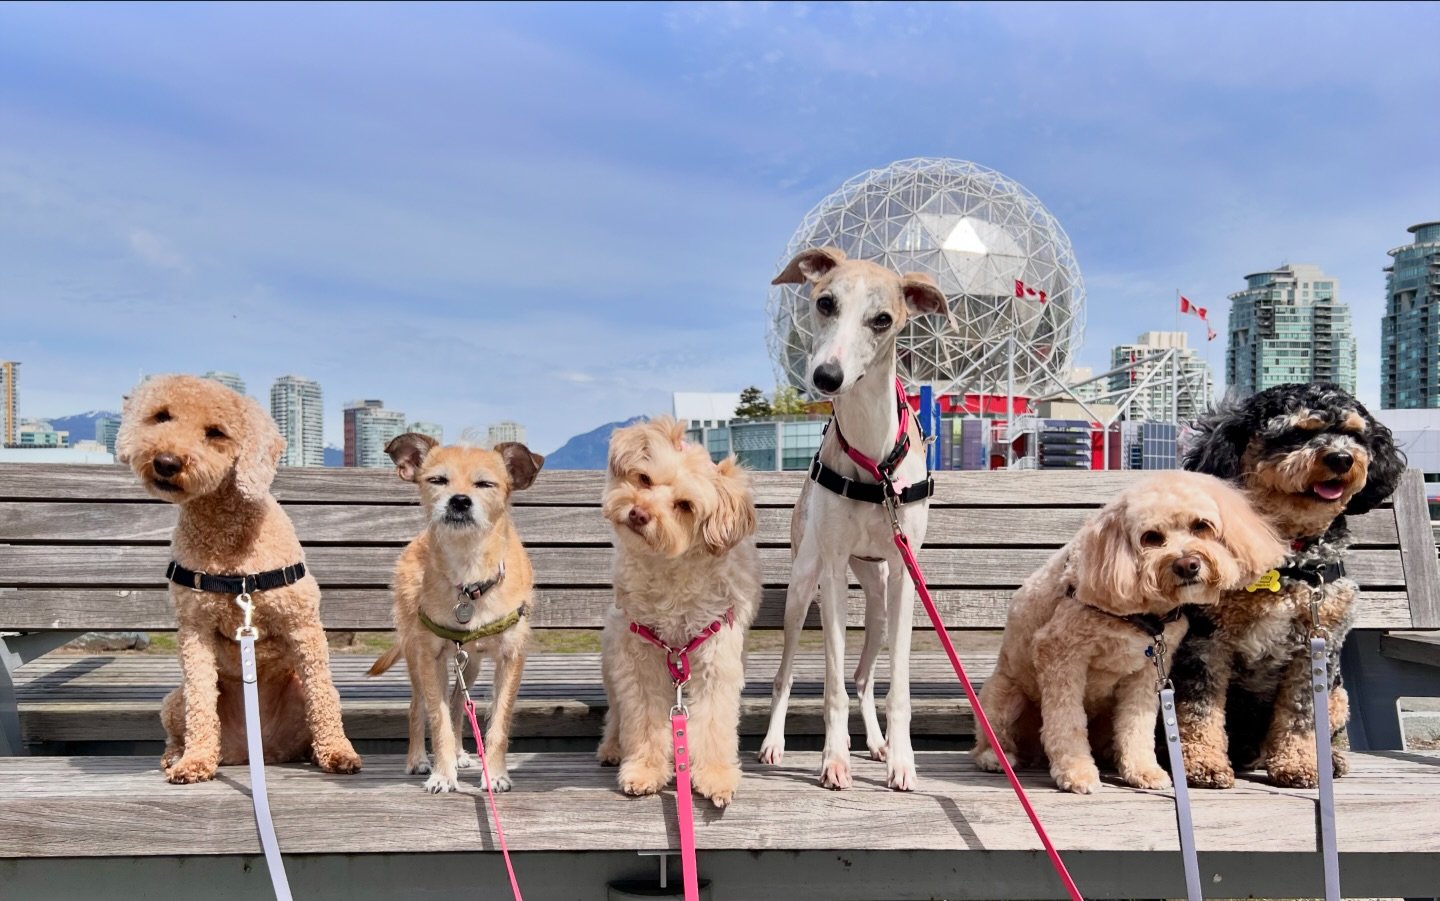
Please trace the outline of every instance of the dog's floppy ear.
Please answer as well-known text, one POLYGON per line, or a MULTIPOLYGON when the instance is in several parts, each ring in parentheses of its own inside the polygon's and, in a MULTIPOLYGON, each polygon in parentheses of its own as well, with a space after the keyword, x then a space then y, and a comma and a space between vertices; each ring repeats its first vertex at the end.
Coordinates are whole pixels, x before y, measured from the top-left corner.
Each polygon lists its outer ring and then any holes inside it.
POLYGON ((608 467, 613 476, 622 477, 637 466, 645 458, 648 448, 647 430, 644 423, 616 429, 611 433, 608 451, 608 467))
POLYGON ((389 441, 384 450, 396 465, 398 476, 403 480, 415 482, 421 465, 426 455, 437 443, 433 437, 420 433, 408 432, 397 436, 389 441))
POLYGON ((1113 610, 1125 609, 1127 601, 1136 597, 1140 586, 1140 564, 1125 526, 1125 502, 1123 498, 1113 501, 1083 526, 1071 545, 1071 567, 1077 595, 1082 601, 1113 610))
POLYGON ((772 280, 772 285, 789 284, 797 284, 817 281, 847 258, 844 252, 834 247, 828 246, 803 250, 796 254, 783 271, 772 280))
POLYGON ((901 289, 907 308, 912 315, 935 315, 943 318, 947 329, 953 330, 956 324, 944 293, 929 275, 921 273, 908 273, 900 276, 901 289))
POLYGON ((1183 453, 1183 469, 1208 474, 1227 480, 1235 480, 1241 475, 1243 454, 1250 440, 1251 432, 1240 405, 1226 403, 1196 422, 1190 445, 1183 453))
POLYGON ((152 403, 152 395, 158 383, 156 379, 149 379, 135 386, 123 400, 121 420, 116 439, 116 458, 118 463, 128 465, 138 449, 139 435, 143 422, 144 415, 152 403))
POLYGON ((544 462, 544 456, 532 452, 521 442, 502 442, 494 447, 495 452, 499 453, 503 459, 511 482, 511 490, 519 491, 529 488, 533 483, 544 462))
POLYGON ((1237 568, 1236 573, 1222 573, 1226 578, 1225 583, 1220 586, 1222 590, 1235 590, 1251 584, 1255 579, 1282 562, 1288 550, 1268 523, 1253 507, 1243 492, 1227 483, 1217 480, 1210 492, 1220 514, 1219 540, 1228 550, 1237 568))
POLYGON ((1366 485, 1350 500, 1345 509, 1345 514, 1361 514, 1372 510, 1392 494, 1398 485, 1407 465, 1406 455, 1395 445, 1390 429, 1371 415, 1361 406, 1359 410, 1366 421, 1364 440, 1370 456, 1366 485))
POLYGON ((720 557, 756 531, 756 516, 747 474, 731 455, 716 464, 717 477, 714 482, 718 497, 716 508, 706 517, 702 527, 702 537, 712 554, 720 557))
POLYGON ((243 419, 245 423, 245 434, 239 442, 241 449, 235 463, 235 484, 241 496, 257 501, 267 495, 276 473, 279 460, 287 445, 271 415, 252 398, 242 396, 243 419))

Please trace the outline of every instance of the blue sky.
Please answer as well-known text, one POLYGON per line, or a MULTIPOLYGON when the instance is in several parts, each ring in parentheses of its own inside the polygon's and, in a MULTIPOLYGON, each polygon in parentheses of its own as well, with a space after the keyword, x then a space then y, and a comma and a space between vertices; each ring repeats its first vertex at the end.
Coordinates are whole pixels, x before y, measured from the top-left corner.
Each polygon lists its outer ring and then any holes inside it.
MULTIPOLYGON (((275 376, 291 372, 318 379, 325 389, 328 442, 339 444, 341 402, 368 396, 457 432, 507 417, 524 421, 539 452, 605 421, 669 409, 669 393, 774 384, 764 342, 766 284, 804 212, 849 175, 908 156, 953 156, 996 168, 1036 193, 1070 233, 1089 293, 1089 321, 1078 362, 1103 368, 1110 347, 1150 328, 1171 328, 1174 289, 1220 312, 1244 274, 1286 262, 1316 262, 1337 278, 1357 324, 1361 399, 1376 400, 1385 250, 1408 241, 1406 226, 1440 216, 1440 4, 1436 5, 725 4, 242 6, 0 4, 0 358, 22 360, 22 414, 43 417, 114 406, 139 372, 237 370, 261 398, 275 376)), ((1223 338, 1208 346, 1211 363, 1223 369, 1223 338)))

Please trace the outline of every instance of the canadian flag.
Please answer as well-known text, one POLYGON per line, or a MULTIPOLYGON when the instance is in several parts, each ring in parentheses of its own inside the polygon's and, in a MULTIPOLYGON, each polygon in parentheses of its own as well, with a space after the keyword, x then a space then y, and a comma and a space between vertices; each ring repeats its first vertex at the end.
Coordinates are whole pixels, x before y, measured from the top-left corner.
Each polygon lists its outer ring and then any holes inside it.
POLYGON ((1038 297, 1039 303, 1044 304, 1047 299, 1047 295, 1045 291, 1036 289, 1025 285, 1023 281, 1016 279, 1014 283, 1015 285, 1015 292, 1014 296, 1017 298, 1023 298, 1027 297, 1034 298, 1038 297))
POLYGON ((1180 308, 1180 312, 1184 314, 1194 315, 1206 323, 1207 341, 1212 341, 1218 334, 1211 328, 1208 322, 1208 312, 1207 308, 1196 305, 1183 295, 1179 297, 1180 308))

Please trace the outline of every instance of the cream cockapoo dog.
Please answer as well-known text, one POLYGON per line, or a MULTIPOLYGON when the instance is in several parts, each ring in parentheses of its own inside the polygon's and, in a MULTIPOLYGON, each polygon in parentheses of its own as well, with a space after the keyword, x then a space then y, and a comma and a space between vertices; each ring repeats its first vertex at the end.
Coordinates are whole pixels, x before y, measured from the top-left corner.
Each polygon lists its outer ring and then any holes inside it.
POLYGON ((604 765, 619 765, 619 785, 628 795, 654 794, 669 782, 673 755, 669 713, 677 698, 664 651, 631 630, 632 622, 648 628, 665 644, 679 649, 717 622, 720 628, 690 654, 691 680, 683 692, 688 711, 693 788, 721 808, 731 801, 739 784, 738 731, 740 695, 744 684, 743 639, 760 603, 759 563, 754 541, 755 513, 746 473, 731 457, 714 464, 703 448, 684 442, 684 427, 667 416, 613 432, 609 455, 609 478, 601 509, 615 531, 614 587, 616 605, 608 612, 603 633, 603 673, 609 704, 599 758, 604 765))
MULTIPOLYGON (((1091 519, 1074 538, 1021 586, 1011 605, 996 671, 979 696, 999 741, 1013 763, 1032 766, 1046 759, 1059 789, 1088 795, 1101 786, 1094 751, 1112 758, 1122 780, 1130 786, 1156 789, 1172 784, 1156 757, 1155 727, 1158 704, 1153 658, 1147 655, 1158 635, 1173 652, 1185 636, 1188 625, 1181 606, 1215 604, 1222 591, 1243 588, 1282 559, 1285 548, 1239 491, 1217 478, 1179 471, 1157 475, 1121 494, 1091 519)), ((972 753, 981 769, 1000 771, 995 751, 981 735, 972 753)))

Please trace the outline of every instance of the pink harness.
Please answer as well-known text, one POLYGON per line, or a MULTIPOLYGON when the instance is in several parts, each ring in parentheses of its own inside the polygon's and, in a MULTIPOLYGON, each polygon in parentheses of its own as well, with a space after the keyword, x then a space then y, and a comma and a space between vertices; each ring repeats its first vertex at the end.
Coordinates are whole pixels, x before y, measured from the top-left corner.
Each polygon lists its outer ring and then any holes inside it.
POLYGON ((663 650, 676 692, 676 702, 671 711, 671 722, 675 769, 677 822, 681 849, 684 901, 698 901, 698 881, 687 731, 688 710, 683 703, 683 688, 691 679, 689 655, 726 626, 734 624, 734 610, 730 607, 723 616, 707 625, 682 648, 675 648, 666 643, 650 628, 637 622, 630 623, 630 631, 663 650))
MULTIPOLYGON (((853 461, 878 482, 886 487, 884 503, 889 515, 894 535, 894 541, 938 638, 948 657, 974 712, 975 718, 993 749, 1012 788, 1046 850, 1053 867, 1073 901, 1083 901, 1082 896, 1030 803, 980 704, 979 699, 957 655, 926 584, 911 546, 899 523, 896 490, 891 474, 899 462, 893 450, 883 465, 871 459, 847 443, 836 429, 842 448, 853 461)), ((896 443, 898 449, 906 435, 909 419, 909 407, 897 377, 897 390, 900 394, 900 425, 896 443)))

